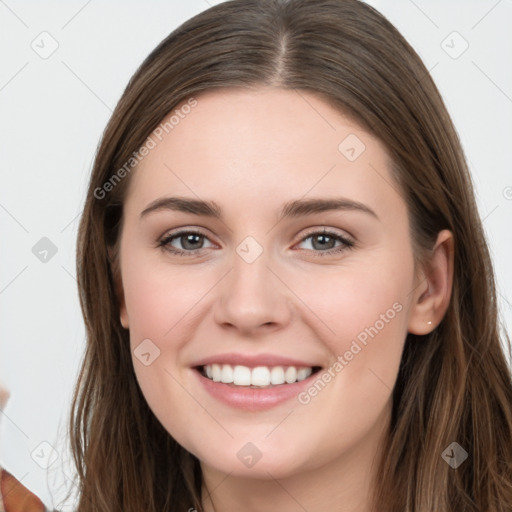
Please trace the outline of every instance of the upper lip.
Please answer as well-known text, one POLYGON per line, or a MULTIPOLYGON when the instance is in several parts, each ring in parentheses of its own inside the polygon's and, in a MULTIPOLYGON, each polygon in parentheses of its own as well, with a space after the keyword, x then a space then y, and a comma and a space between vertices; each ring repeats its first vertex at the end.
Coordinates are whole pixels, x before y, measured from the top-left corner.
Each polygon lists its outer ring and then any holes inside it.
POLYGON ((267 367, 280 366, 309 367, 319 367, 321 365, 306 361, 279 355, 266 353, 258 354, 247 354, 225 353, 211 356, 198 360, 191 365, 193 367, 199 367, 214 364, 228 364, 234 366, 239 365, 252 368, 260 366, 269 366, 267 367))

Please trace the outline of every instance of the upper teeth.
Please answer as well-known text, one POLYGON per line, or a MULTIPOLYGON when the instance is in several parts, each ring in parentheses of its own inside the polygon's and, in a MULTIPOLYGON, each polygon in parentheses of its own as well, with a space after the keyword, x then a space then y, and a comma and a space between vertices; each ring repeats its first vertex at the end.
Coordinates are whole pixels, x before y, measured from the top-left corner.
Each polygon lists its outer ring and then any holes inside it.
POLYGON ((284 384, 285 382, 289 384, 306 379, 312 374, 312 367, 307 367, 297 368, 293 366, 286 367, 280 366, 271 367, 261 366, 250 368, 242 365, 232 366, 228 364, 212 364, 204 367, 206 375, 215 382, 230 383, 240 386, 264 386, 284 384))

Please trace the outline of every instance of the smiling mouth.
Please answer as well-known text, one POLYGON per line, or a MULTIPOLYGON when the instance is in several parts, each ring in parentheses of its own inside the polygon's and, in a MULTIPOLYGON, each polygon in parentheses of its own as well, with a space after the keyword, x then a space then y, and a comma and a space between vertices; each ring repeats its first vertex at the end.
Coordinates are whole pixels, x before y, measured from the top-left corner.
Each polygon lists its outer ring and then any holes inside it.
POLYGON ((231 387, 260 388, 270 388, 280 386, 284 386, 302 381, 321 370, 320 366, 307 367, 285 366, 257 366, 252 368, 241 365, 219 364, 210 364, 194 368, 204 377, 214 382, 225 384, 231 387))

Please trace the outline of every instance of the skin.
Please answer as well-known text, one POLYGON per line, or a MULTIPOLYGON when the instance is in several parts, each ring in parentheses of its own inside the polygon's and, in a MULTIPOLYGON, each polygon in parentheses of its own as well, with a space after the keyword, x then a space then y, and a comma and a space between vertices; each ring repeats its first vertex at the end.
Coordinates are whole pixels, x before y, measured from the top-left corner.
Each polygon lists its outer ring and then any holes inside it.
POLYGON ((203 499, 206 511, 331 510, 369 512, 369 494, 373 487, 374 469, 390 421, 391 397, 407 332, 426 335, 441 321, 449 301, 452 279, 453 240, 449 231, 440 232, 428 269, 414 263, 406 204, 393 184, 386 149, 380 142, 348 118, 311 93, 269 88, 251 91, 228 89, 197 95, 198 105, 149 153, 133 173, 125 205, 120 248, 120 320, 129 331, 132 351, 148 337, 161 353, 148 367, 133 357, 136 376, 150 408, 169 433, 200 460, 205 484, 203 499), (328 369, 366 327, 371 326, 396 302, 403 308, 307 405, 293 399, 263 412, 243 411, 219 402, 203 389, 190 365, 200 358, 225 352, 270 353, 313 361, 328 369), (367 205, 379 218, 360 211, 329 211, 276 222, 282 205, 293 199, 342 197, 367 205), (140 214, 155 199, 172 195, 216 201, 225 212, 222 220, 168 210, 155 211, 141 219, 140 214), (175 249, 197 248, 198 255, 176 256, 157 243, 176 228, 196 228, 205 234, 190 246, 179 236, 171 242, 175 249), (322 257, 314 255, 340 247, 340 240, 323 247, 313 235, 325 229, 355 241, 354 247, 322 257), (367 147, 355 161, 349 161, 337 148, 348 134, 355 134, 367 147), (252 236, 264 251, 253 263, 247 263, 235 250, 247 236, 252 236), (250 441, 263 455, 255 465, 247 467, 236 457, 239 450, 250 441))
POLYGON ((3 410, 10 396, 10 394, 8 390, 0 383, 0 410, 3 410))

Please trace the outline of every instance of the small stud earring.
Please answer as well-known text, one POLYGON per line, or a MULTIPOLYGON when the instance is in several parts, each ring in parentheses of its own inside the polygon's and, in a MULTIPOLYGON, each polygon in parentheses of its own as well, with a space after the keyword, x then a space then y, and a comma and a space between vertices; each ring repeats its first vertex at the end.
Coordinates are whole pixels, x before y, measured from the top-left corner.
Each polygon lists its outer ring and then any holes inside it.
POLYGON ((432 325, 432 321, 427 321, 428 326, 429 325, 432 325))

